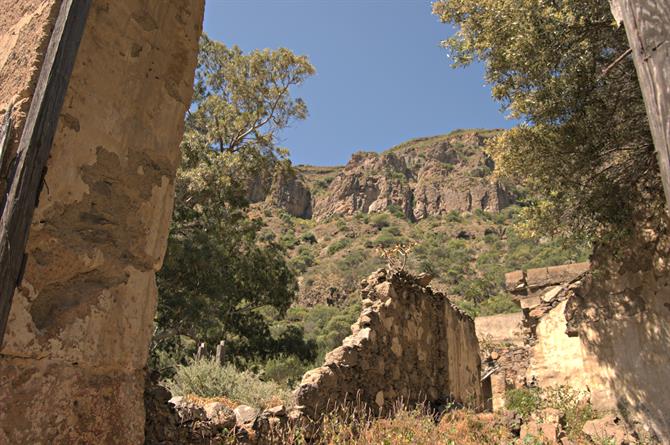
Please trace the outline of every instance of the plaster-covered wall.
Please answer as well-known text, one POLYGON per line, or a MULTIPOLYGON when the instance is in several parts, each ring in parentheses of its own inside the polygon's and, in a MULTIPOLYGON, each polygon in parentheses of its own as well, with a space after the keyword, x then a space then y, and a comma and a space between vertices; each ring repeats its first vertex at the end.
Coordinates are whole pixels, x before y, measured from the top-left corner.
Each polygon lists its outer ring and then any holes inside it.
POLYGON ((353 335, 345 339, 342 345, 329 353, 323 366, 306 373, 297 392, 297 404, 303 406, 307 415, 314 416, 345 401, 360 400, 374 411, 389 409, 399 398, 410 404, 423 401, 436 402, 451 400, 475 406, 481 403, 480 367, 479 348, 472 319, 454 307, 446 297, 423 286, 421 281, 403 272, 388 273, 383 270, 373 274, 363 283, 364 308, 359 319, 352 327, 353 335))
POLYGON ((485 343, 523 345, 525 337, 525 331, 523 325, 523 312, 515 312, 517 313, 500 314, 489 316, 482 316, 474 319, 477 334, 480 344, 485 343))
POLYGON ((610 410, 615 408, 615 398, 608 384, 608 369, 600 365, 593 355, 586 348, 577 333, 569 330, 566 315, 567 303, 573 294, 581 289, 590 272, 590 263, 586 262, 506 273, 506 287, 519 300, 523 310, 523 322, 526 337, 524 342, 528 351, 528 361, 525 365, 525 385, 537 385, 544 388, 565 385, 583 393, 597 409, 610 410))
MULTIPOLYGON (((653 211, 649 210, 636 216, 631 239, 615 248, 611 246, 599 246, 593 256, 593 273, 568 302, 566 314, 570 322, 570 329, 578 332, 585 349, 594 362, 607 371, 609 387, 616 398, 616 404, 629 418, 652 426, 663 443, 670 443, 670 391, 668 387, 670 376, 670 220, 664 210, 658 208, 653 211)), ((657 200, 648 199, 646 207, 657 200)))
MULTIPOLYGON (((144 417, 143 398, 144 372, 156 303, 155 273, 161 266, 172 207, 174 181, 185 110, 189 107, 204 1, 175 0, 94 0, 62 112, 38 207, 33 220, 27 249, 28 259, 24 280, 15 295, 0 358, 0 405, 12 409, 0 409, 0 443, 63 444, 90 443, 140 444, 143 440, 144 417)), ((2 1, 9 14, 38 35, 17 37, 28 46, 44 40, 45 27, 30 25, 42 22, 47 13, 37 14, 36 4, 47 11, 53 2, 2 1)), ((5 91, 24 91, 24 85, 0 77, 0 100, 7 101, 5 91)), ((6 56, 3 71, 10 62, 30 73, 34 69, 36 56, 21 62, 6 56)), ((2 33, 0 42, 4 45, 15 38, 2 33)), ((0 48, 0 63, 8 50, 0 48)))

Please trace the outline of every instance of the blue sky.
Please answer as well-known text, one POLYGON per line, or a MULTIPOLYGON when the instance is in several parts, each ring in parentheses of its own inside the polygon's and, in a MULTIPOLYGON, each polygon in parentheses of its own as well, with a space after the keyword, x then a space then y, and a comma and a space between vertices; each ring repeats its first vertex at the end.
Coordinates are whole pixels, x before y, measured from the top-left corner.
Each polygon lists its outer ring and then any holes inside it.
POLYGON ((423 0, 207 0, 204 30, 213 38, 230 45, 236 44, 246 51, 262 48, 286 47, 299 54, 307 55, 318 72, 293 93, 306 100, 310 114, 306 121, 299 121, 282 133, 281 145, 289 148, 294 164, 343 165, 352 153, 359 150, 380 151, 411 138, 445 133, 458 128, 498 128, 510 126, 484 84, 482 67, 477 65, 464 69, 452 69, 446 51, 438 45, 451 31, 450 27, 439 22, 431 13, 431 1, 423 0))

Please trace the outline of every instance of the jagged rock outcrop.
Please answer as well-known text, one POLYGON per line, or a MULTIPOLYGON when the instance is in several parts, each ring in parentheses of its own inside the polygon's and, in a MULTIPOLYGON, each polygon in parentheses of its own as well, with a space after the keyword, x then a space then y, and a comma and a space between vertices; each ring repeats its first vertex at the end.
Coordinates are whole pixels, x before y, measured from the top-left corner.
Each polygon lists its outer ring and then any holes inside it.
POLYGON ((358 320, 352 327, 352 334, 343 341, 342 345, 329 353, 323 366, 306 373, 296 393, 296 401, 305 414, 313 418, 347 401, 360 401, 375 412, 387 410, 399 399, 410 405, 425 401, 436 404, 452 401, 478 407, 481 399, 479 348, 472 319, 453 306, 447 297, 421 285, 419 279, 404 272, 389 272, 381 269, 363 282, 363 310, 358 320))
POLYGON ((392 153, 382 154, 367 152, 355 153, 342 172, 333 180, 328 189, 315 203, 315 217, 321 218, 336 214, 341 215, 349 215, 358 212, 368 213, 385 211, 394 206, 400 209, 405 216, 411 216, 412 194, 408 183, 412 177, 412 173, 405 164, 404 160, 392 153))
POLYGON ((310 190, 308 189, 302 176, 297 170, 290 168, 279 168, 275 171, 269 193, 265 199, 267 204, 284 209, 292 216, 308 219, 312 217, 312 198, 310 190))
POLYGON ((473 131, 459 135, 443 136, 413 140, 381 154, 366 152, 356 153, 330 184, 327 190, 315 198, 314 215, 318 220, 333 215, 353 214, 357 212, 369 213, 386 211, 393 207, 410 219, 420 219, 453 211, 473 211, 478 209, 496 212, 514 203, 513 193, 504 185, 490 176, 494 166, 492 160, 482 151, 486 138, 473 131))
POLYGON ((269 206, 282 209, 291 215, 296 217, 308 219, 312 217, 312 195, 301 172, 290 165, 282 162, 276 162, 269 170, 271 174, 263 174, 253 175, 247 182, 247 197, 251 203, 263 203, 269 206))

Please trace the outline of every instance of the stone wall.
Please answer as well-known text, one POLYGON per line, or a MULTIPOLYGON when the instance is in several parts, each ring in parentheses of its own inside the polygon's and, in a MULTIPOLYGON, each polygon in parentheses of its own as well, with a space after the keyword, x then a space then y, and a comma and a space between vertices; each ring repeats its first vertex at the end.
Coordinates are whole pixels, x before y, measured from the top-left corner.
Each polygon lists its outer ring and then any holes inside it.
POLYGON ((604 245, 597 248, 592 258, 594 274, 585 278, 583 287, 576 290, 567 303, 565 314, 569 321, 569 329, 579 335, 585 353, 600 367, 605 370, 609 389, 615 395, 617 407, 632 421, 639 421, 652 427, 663 443, 670 443, 670 392, 667 388, 670 381, 670 253, 670 219, 664 209, 648 210, 649 204, 657 201, 650 198, 645 204, 647 211, 636 215, 631 239, 617 247, 604 245))
POLYGON ((615 408, 614 398, 606 383, 606 372, 585 349, 578 335, 568 330, 565 308, 570 297, 582 284, 590 269, 590 262, 518 271, 506 274, 506 287, 520 302, 524 316, 523 322, 526 338, 525 343, 528 350, 528 361, 525 367, 525 384, 538 386, 546 388, 554 386, 566 385, 585 394, 596 408, 606 410, 615 408))
POLYGON ((352 327, 353 335, 345 339, 342 345, 329 353, 323 366, 306 373, 296 394, 297 402, 309 416, 315 417, 332 407, 345 401, 359 400, 374 411, 387 410, 399 399, 411 405, 423 401, 439 404, 449 400, 478 407, 481 399, 479 347, 472 319, 454 307, 446 297, 425 286, 429 280, 425 277, 415 278, 403 272, 388 273, 383 270, 375 273, 362 283, 363 310, 358 320, 352 327))
POLYGON ((525 340, 524 319, 522 312, 502 314, 488 316, 481 316, 474 319, 476 332, 481 347, 483 348, 486 343, 502 344, 519 345, 523 345, 525 340))
MULTIPOLYGON (((172 207, 174 180, 185 111, 189 105, 204 5, 202 1, 176 0, 94 0, 63 108, 43 188, 33 221, 27 248, 28 260, 24 279, 15 295, 0 358, 0 406, 12 408, 0 410, 0 443, 63 444, 94 443, 138 444, 143 442, 144 415, 143 400, 144 372, 156 303, 155 273, 161 266, 172 207)), ((0 27, 0 71, 0 105, 5 106, 14 94, 26 100, 40 55, 37 48, 46 41, 57 1, 1 1, 0 10, 9 27, 0 27), (17 72, 22 78, 4 77, 5 71, 17 72)))

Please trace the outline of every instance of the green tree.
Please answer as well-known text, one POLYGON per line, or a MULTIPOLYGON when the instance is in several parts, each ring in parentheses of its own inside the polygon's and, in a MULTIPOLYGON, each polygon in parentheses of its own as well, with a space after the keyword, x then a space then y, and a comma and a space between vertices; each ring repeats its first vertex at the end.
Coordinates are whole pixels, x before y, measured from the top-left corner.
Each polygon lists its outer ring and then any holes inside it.
POLYGON ((285 151, 276 147, 278 133, 296 119, 306 119, 307 107, 303 100, 291 96, 291 88, 302 84, 306 78, 314 74, 315 70, 306 57, 296 55, 287 49, 253 51, 246 55, 236 46, 230 48, 203 35, 196 74, 193 103, 186 119, 187 131, 184 138, 184 151, 188 162, 200 162, 203 155, 210 156, 211 152, 237 154, 240 160, 258 162, 259 158, 286 155, 285 151), (212 150, 203 150, 205 146, 212 150))
POLYGON ((440 0, 433 3, 433 11, 444 21, 458 26, 458 32, 443 43, 449 50, 457 66, 480 60, 486 63, 486 79, 492 86, 493 95, 514 118, 521 119, 524 123, 498 136, 489 147, 501 172, 522 181, 533 194, 532 205, 525 210, 530 221, 529 232, 552 234, 563 232, 593 236, 614 235, 626 228, 634 204, 640 201, 642 192, 661 199, 660 181, 643 101, 633 64, 629 57, 619 58, 628 48, 624 30, 616 27, 607 0, 550 1, 546 0, 440 0))
MULTIPOLYGON (((277 132, 294 120, 306 118, 307 110, 303 100, 291 96, 291 87, 299 84, 315 70, 304 57, 296 56, 287 49, 255 51, 244 55, 237 47, 229 48, 203 36, 196 76, 194 100, 185 120, 186 127, 182 147, 182 162, 177 174, 175 207, 164 267, 158 274, 159 300, 153 350, 177 354, 183 338, 215 344, 222 339, 227 340, 235 355, 248 358, 263 358, 281 349, 281 339, 273 339, 261 308, 272 307, 282 315, 293 301, 297 288, 296 279, 287 264, 285 250, 272 240, 261 238, 262 221, 248 216, 247 187, 249 173, 265 171, 286 152, 276 147, 277 132)), ((290 339, 294 349, 300 349, 293 335, 290 339)), ((308 351, 307 359, 314 355, 308 351)))

